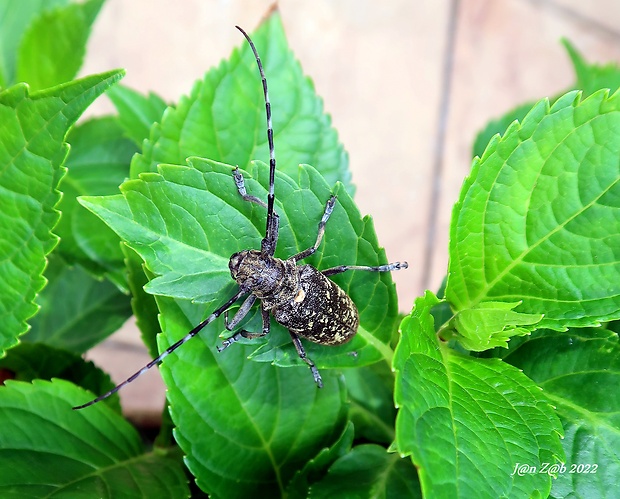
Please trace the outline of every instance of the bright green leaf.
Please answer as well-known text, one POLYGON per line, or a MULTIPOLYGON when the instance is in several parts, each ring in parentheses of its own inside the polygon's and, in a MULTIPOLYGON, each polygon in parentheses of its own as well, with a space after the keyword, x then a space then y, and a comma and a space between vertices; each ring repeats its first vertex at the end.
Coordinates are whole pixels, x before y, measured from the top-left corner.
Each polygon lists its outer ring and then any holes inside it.
POLYGON ((190 497, 181 462, 161 452, 142 453, 141 437, 128 422, 103 404, 92 407, 87 411, 72 411, 71 407, 87 398, 83 390, 65 381, 56 379, 52 382, 36 381, 32 384, 22 382, 8 381, 6 386, 0 388, 0 459, 4 464, 0 470, 0 496, 7 499, 22 499, 26 497, 93 497, 107 498, 126 497, 172 497, 177 498, 190 497))
POLYGON ((499 346, 506 347, 509 339, 514 336, 521 336, 529 334, 536 326, 543 316, 539 314, 524 314, 513 311, 521 302, 508 303, 487 301, 457 313, 454 318, 454 327, 458 333, 457 338, 465 349, 476 351, 482 351, 499 346))
MULTIPOLYGON (((188 464, 203 489, 218 496, 225 490, 256 491, 257 486, 267 494, 280 494, 299 467, 340 436, 346 412, 338 378, 328 371, 323 373, 325 387, 318 391, 306 366, 284 369, 246 360, 255 346, 236 345, 219 354, 213 350, 224 327, 222 318, 205 329, 200 337, 168 357, 161 368, 168 386, 172 417, 177 427, 175 437, 188 456, 188 464), (239 434, 245 435, 242 449, 236 440, 239 434), (267 411, 264 400, 271 401, 267 411), (253 409, 256 403, 264 409, 253 409)), ((229 296, 233 283, 227 267, 229 255, 244 248, 259 248, 265 222, 265 210, 242 200, 231 176, 232 167, 194 158, 189 166, 160 165, 157 173, 144 173, 139 180, 126 181, 121 187, 122 195, 99 198, 84 198, 80 201, 100 216, 145 260, 147 271, 158 275, 147 285, 150 292, 175 297, 177 301, 158 296, 164 338, 160 335, 160 352, 176 341, 229 296)), ((379 359, 387 349, 396 312, 395 292, 389 274, 353 272, 336 276, 358 305, 363 326, 373 334, 359 333, 360 348, 350 345, 359 356, 347 355, 346 350, 307 344, 309 353, 318 365, 363 364, 379 359)), ((277 207, 281 221, 278 254, 289 256, 314 244, 317 226, 332 189, 312 167, 301 167, 296 182, 285 174, 277 173, 277 207)), ((362 219, 347 193, 337 186, 339 197, 320 249, 309 261, 322 269, 346 262, 375 265, 385 261, 369 221, 362 219)), ((245 175, 248 192, 265 199, 269 168, 258 163, 245 175)), ((273 321, 273 335, 284 332, 273 321)))
MULTIPOLYGON (((298 471, 324 448, 333 446, 340 439, 346 423, 346 393, 341 379, 330 370, 323 373, 324 388, 318 390, 307 367, 285 369, 246 360, 253 347, 235 345, 219 354, 214 348, 218 341, 216 327, 208 327, 201 336, 169 356, 162 365, 161 371, 167 386, 171 415, 176 427, 175 438, 187 456, 185 461, 201 489, 216 497, 280 497, 298 471)), ((205 315, 203 308, 158 296, 164 334, 159 337, 161 351, 180 338, 205 315)))
POLYGON ((163 113, 167 106, 164 100, 154 93, 149 93, 147 97, 125 86, 117 85, 109 90, 106 95, 111 99, 119 114, 119 122, 127 136, 137 145, 141 148, 143 140, 148 138, 150 129, 153 124, 161 121, 163 113))
POLYGON ((543 389, 543 393, 555 407, 564 427, 565 437, 562 442, 566 455, 566 472, 558 473, 558 477, 554 482, 552 492, 553 497, 615 497, 620 466, 620 393, 617 388, 620 383, 620 343, 616 333, 603 329, 574 329, 561 333, 545 330, 534 333, 532 338, 513 349, 505 356, 505 360, 521 369, 543 389))
POLYGON ((61 165, 68 152, 64 139, 69 128, 94 99, 124 75, 122 71, 113 71, 78 80, 43 91, 29 94, 27 84, 17 85, 0 93, 0 168, 0 199, 3 207, 0 213, 0 353, 17 342, 17 337, 27 331, 26 320, 36 313, 35 296, 46 284, 42 275, 45 265, 45 257, 56 245, 58 238, 51 233, 60 216, 56 208, 61 196, 57 188, 65 170, 61 165))
POLYGON ((16 71, 18 50, 25 31, 32 22, 44 12, 49 11, 57 7, 68 5, 69 0, 30 0, 26 1, 0 0, 0 89, 16 83, 16 71))
POLYGON ((563 453, 559 437, 562 426, 538 386, 517 369, 497 359, 477 359, 458 354, 437 340, 430 309, 439 302, 435 296, 428 292, 425 297, 417 299, 413 311, 401 324, 401 339, 394 355, 394 367, 396 371, 395 401, 399 409, 396 422, 396 446, 401 455, 410 455, 418 470, 423 493, 426 497, 441 498, 474 497, 480 498, 515 497, 529 497, 536 493, 546 497, 551 487, 551 477, 543 474, 511 475, 517 463, 540 467, 541 463, 562 461, 563 453))
POLYGON ((76 199, 79 195, 109 195, 118 193, 119 186, 129 175, 129 164, 138 147, 126 138, 117 118, 111 117, 103 117, 90 120, 73 128, 67 136, 67 141, 72 148, 65 164, 69 171, 60 184, 63 195, 59 208, 63 215, 55 231, 61 239, 58 250, 69 263, 79 263, 95 275, 102 277, 106 276, 121 289, 126 291, 127 287, 124 264, 119 237, 99 219, 79 204, 76 199))
POLYGON ((37 90, 50 87, 69 81, 74 78, 82 64, 91 27, 102 5, 105 0, 88 0, 81 4, 73 3, 66 6, 44 12, 35 19, 24 34, 20 44, 17 65, 17 81, 28 83, 33 90, 37 90))
MULTIPOLYGON (((140 172, 155 171, 159 163, 185 164, 186 158, 193 156, 208 158, 248 170, 251 160, 267 161, 269 157, 267 145, 265 107, 260 77, 250 48, 239 32, 241 50, 234 50, 229 60, 221 62, 219 66, 207 72, 203 80, 196 83, 189 97, 183 97, 176 107, 167 111, 161 122, 152 129, 150 139, 144 143, 143 154, 132 161, 132 178, 136 178, 140 172)), ((277 152, 278 170, 295 177, 298 164, 315 164, 330 185, 338 181, 343 182, 348 192, 352 192, 347 156, 331 124, 330 116, 324 114, 322 100, 315 94, 312 82, 303 75, 301 68, 287 45, 280 17, 276 10, 251 36, 261 56, 268 82, 273 116, 274 138, 277 152)))
POLYGON ((514 311, 526 314, 545 314, 537 326, 563 329, 569 326, 594 325, 602 321, 620 317, 620 172, 618 160, 620 153, 620 92, 611 97, 600 91, 582 102, 574 91, 562 97, 550 108, 547 101, 540 101, 520 124, 514 123, 502 138, 494 139, 480 159, 476 159, 453 212, 450 242, 450 261, 446 297, 456 312, 476 307, 487 302, 523 302, 514 311))
MULTIPOLYGON (((602 89, 610 89, 610 93, 614 93, 620 86, 620 68, 615 62, 602 66, 595 64, 588 64, 583 57, 567 39, 561 40, 572 61, 576 75, 576 81, 570 89, 582 90, 584 98, 602 89)), ((474 144, 472 157, 481 157, 493 136, 499 133, 503 135, 510 124, 516 120, 522 121, 535 104, 534 102, 528 102, 518 106, 499 118, 489 122, 485 128, 477 134, 474 144)), ((550 102, 554 103, 563 93, 550 98, 550 102)))
POLYGON ((482 157, 486 148, 496 134, 503 134, 513 122, 518 120, 520 123, 535 104, 534 102, 527 102, 512 109, 498 119, 492 120, 477 134, 473 146, 472 157, 482 157))
MULTIPOLYGON (((126 243, 141 255, 149 271, 157 275, 146 287, 149 293, 206 303, 204 310, 224 302, 234 287, 227 264, 231 254, 243 249, 259 248, 265 223, 265 210, 244 201, 239 195, 231 175, 232 167, 194 158, 190 167, 161 165, 158 173, 143 174, 140 180, 131 180, 120 186, 123 194, 118 196, 81 198, 81 202, 108 223, 126 243)), ((308 343, 308 353, 319 367, 361 366, 382 359, 392 359, 388 343, 397 313, 395 290, 389 273, 349 272, 333 278, 352 297, 360 313, 360 330, 352 342, 341 346, 327 348, 308 343)), ((301 167, 296 181, 281 173, 277 174, 277 200, 280 217, 280 236, 276 256, 286 258, 311 246, 316 238, 316 227, 332 190, 312 167, 301 167)), ((346 192, 337 186, 338 202, 326 229, 324 242, 318 252, 306 261, 321 270, 345 263, 371 265, 385 264, 385 253, 379 246, 370 220, 362 217, 346 192)), ((260 350, 260 354, 279 365, 302 364, 286 331, 274 324, 270 337, 260 350)), ((265 199, 268 183, 268 167, 260 163, 245 175, 248 192, 265 199)))
POLYGON ((22 339, 26 341, 38 342, 79 353, 83 353, 116 331, 132 314, 129 297, 118 290, 116 286, 107 281, 97 280, 79 266, 69 266, 54 254, 50 256, 45 275, 49 282, 35 301, 41 308, 38 314, 30 320, 31 329, 22 339))
POLYGON ((330 499, 336 497, 375 498, 379 497, 388 499, 415 498, 422 498, 416 471, 411 462, 401 458, 396 454, 389 454, 386 449, 377 445, 361 445, 356 447, 349 453, 337 460, 330 468, 325 478, 311 487, 309 497, 330 499))
POLYGON ((612 63, 602 66, 595 64, 588 64, 584 58, 568 40, 564 39, 562 41, 570 57, 574 67, 576 75, 576 81, 574 88, 583 91, 584 98, 602 89, 609 89, 610 93, 614 93, 620 86, 620 68, 617 63, 612 63))

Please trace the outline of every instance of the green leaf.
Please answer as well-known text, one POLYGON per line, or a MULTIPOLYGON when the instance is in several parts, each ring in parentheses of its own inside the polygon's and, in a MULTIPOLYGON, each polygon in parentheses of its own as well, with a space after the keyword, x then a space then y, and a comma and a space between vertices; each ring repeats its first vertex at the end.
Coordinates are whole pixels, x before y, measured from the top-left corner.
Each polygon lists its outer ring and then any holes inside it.
POLYGON ((466 350, 481 351, 500 346, 507 347, 507 342, 511 337, 527 335, 534 329, 543 316, 542 314, 524 314, 513 311, 521 302, 510 303, 488 301, 457 313, 454 318, 454 326, 458 333, 457 339, 466 350))
POLYGON ((136 324, 140 330, 142 339, 148 350, 152 358, 154 358, 159 355, 156 338, 161 330, 158 320, 158 309, 154 296, 149 294, 144 291, 144 286, 148 283, 149 279, 154 277, 152 274, 146 275, 143 261, 137 253, 127 246, 123 244, 122 248, 125 255, 125 264, 127 271, 128 282, 131 293, 131 306, 136 320, 136 324))
POLYGON ((41 308, 40 312, 30 321, 31 329, 22 339, 26 341, 39 342, 78 353, 83 353, 116 331, 132 314, 129 297, 118 290, 118 288, 109 282, 95 279, 83 269, 78 266, 69 266, 57 256, 51 255, 45 275, 49 282, 35 301, 41 308))
POLYGON ((396 454, 388 454, 385 448, 377 445, 361 445, 356 447, 349 453, 337 460, 330 468, 326 477, 321 481, 311 487, 310 498, 326 498, 343 497, 343 491, 346 491, 346 497, 365 498, 374 498, 378 497, 398 499, 403 498, 422 498, 420 487, 416 472, 410 461, 401 458, 396 454))
POLYGON ((95 275, 101 277, 107 277, 122 290, 127 291, 127 285, 122 252, 118 236, 99 219, 79 204, 76 198, 81 195, 102 195, 117 194, 120 185, 129 175, 129 164, 138 147, 126 138, 117 118, 111 117, 103 117, 90 120, 72 129, 67 137, 71 150, 66 162, 68 170, 60 185, 63 195, 59 208, 63 215, 55 231, 61 239, 58 250, 69 263, 78 263, 95 275))
POLYGON ((589 64, 570 42, 564 38, 562 42, 570 57, 574 67, 576 75, 576 82, 573 88, 583 90, 584 98, 602 89, 609 89, 610 93, 614 93, 620 86, 620 68, 617 63, 611 63, 603 66, 595 64, 589 64))
POLYGON ((9 86, 17 82, 16 77, 17 55, 21 41, 28 26, 39 16, 44 12, 49 11, 57 7, 67 5, 70 0, 33 0, 16 2, 12 0, 0 0, 0 88, 9 86))
MULTIPOLYGON (((22 381, 32 381, 36 379, 50 380, 54 378, 61 378, 77 384, 83 388, 96 393, 104 393, 115 386, 109 375, 94 366, 93 362, 86 362, 80 355, 40 343, 21 343, 10 350, 4 358, 0 359, 0 368, 12 373, 10 379, 22 381)), ((103 402, 120 414, 121 412, 119 398, 116 394, 103 402)))
MULTIPOLYGON (((265 108, 260 77, 250 48, 239 33, 241 49, 233 51, 231 58, 207 72, 203 80, 196 83, 189 97, 182 98, 177 107, 166 112, 161 122, 151 130, 151 137, 144 145, 142 155, 135 157, 132 163, 132 178, 137 178, 139 173, 156 170, 159 163, 185 164, 186 158, 193 156, 203 157, 248 169, 251 161, 257 159, 267 161, 269 156, 267 144, 265 108)), ((322 100, 315 94, 312 82, 303 75, 301 68, 287 45, 279 13, 275 12, 251 35, 261 56, 268 82, 273 116, 274 137, 279 170, 295 177, 298 164, 311 164, 317 167, 330 185, 338 181, 343 182, 348 192, 352 192, 347 156, 331 124, 329 116, 324 114, 322 100)))
POLYGON ((189 497, 189 492, 181 463, 162 452, 143 453, 140 436, 127 421, 103 404, 92 407, 87 411, 72 411, 70 407, 86 399, 85 391, 65 381, 56 379, 51 382, 36 381, 32 384, 12 381, 0 388, 0 458, 5 465, 0 473, 0 494, 3 498, 46 497, 100 497, 104 498, 123 497, 189 497))
MULTIPOLYGON (((620 93, 608 98, 607 92, 598 92, 582 102, 575 91, 562 97, 550 108, 547 101, 540 101, 520 124, 514 123, 502 138, 494 139, 481 158, 476 159, 453 212, 450 242, 450 260, 446 297, 456 312, 482 306, 487 302, 522 302, 514 311, 523 314, 545 314, 537 326, 562 330, 570 326, 585 326, 620 317, 620 295, 617 284, 620 280, 620 179, 618 163, 620 152, 620 93)), ((482 349, 486 341, 482 338, 479 344, 482 349)))
POLYGON ((24 34, 20 44, 16 72, 17 81, 27 82, 33 90, 43 89, 69 81, 74 78, 82 64, 91 27, 102 5, 105 0, 88 0, 81 4, 74 3, 53 10, 43 11, 41 15, 37 17, 24 34))
MULTIPOLYGON (((149 271, 157 275, 145 288, 149 293, 206 303, 206 310, 225 301, 234 286, 227 266, 230 255, 243 249, 259 248, 265 224, 265 210, 245 201, 239 196, 231 174, 232 166, 192 158, 191 167, 160 165, 158 174, 148 173, 121 185, 122 196, 80 198, 81 202, 108 223, 128 245, 141 255, 149 271)), ((361 366, 383 359, 391 361, 390 337, 397 313, 396 296, 390 273, 348 272, 333 278, 352 297, 360 314, 360 328, 355 338, 347 344, 335 347, 308 344, 307 352, 319 367, 361 366)), ((286 258, 311 246, 316 238, 316 228, 332 191, 315 169, 307 166, 299 169, 297 182, 278 171, 276 178, 278 211, 280 215, 280 235, 276 256, 286 258)), ((333 192, 338 194, 338 201, 326 229, 324 243, 316 254, 304 261, 322 269, 344 264, 378 265, 385 262, 385 253, 379 246, 370 220, 362 217, 347 193, 337 185, 333 192)), ((297 354, 286 331, 275 324, 269 337, 260 349, 257 360, 274 362, 281 366, 304 365, 297 354)), ((268 166, 259 163, 246 175, 246 187, 253 195, 266 199, 268 183, 268 166)))
POLYGON ((389 445, 394 441, 394 426, 396 411, 393 401, 394 381, 394 375, 389 365, 384 362, 378 362, 371 365, 355 369, 346 369, 343 373, 345 377, 350 403, 349 416, 355 427, 357 439, 389 445))
POLYGON ((17 337, 28 329, 25 321, 36 313, 35 296, 46 284, 42 275, 45 265, 45 256, 56 246, 57 238, 50 232, 58 222, 59 214, 56 208, 61 196, 57 188, 65 170, 61 165, 67 154, 67 146, 63 141, 68 129, 93 100, 123 75, 123 71, 114 71, 78 80, 43 91, 30 94, 25 83, 0 92, 0 122, 4 125, 0 129, 0 196, 3 208, 0 217, 0 352, 17 343, 17 337))
POLYGON ((494 136, 498 134, 504 134, 510 125, 515 121, 522 121, 535 104, 534 102, 526 102, 509 111, 501 117, 491 121, 476 136, 473 147, 472 157, 481 157, 494 136))
POLYGON ((555 463, 564 456, 558 437, 562 426, 538 386, 517 369, 497 359, 476 359, 458 354, 437 340, 430 310, 439 300, 428 291, 425 296, 416 300, 413 311, 401 324, 401 339, 394 355, 394 368, 396 372, 395 401, 399 409, 396 422, 396 446, 401 455, 410 455, 418 470, 424 496, 438 498, 475 497, 479 498, 516 497, 530 497, 536 493, 546 498, 551 488, 551 477, 543 474, 511 475, 517 463, 539 467, 543 463, 555 463))
MULTIPOLYGON (((167 358, 160 368, 168 389, 171 416, 176 426, 175 438, 187 456, 185 461, 200 488, 214 497, 281 497, 295 473, 324 448, 333 446, 340 438, 346 424, 346 395, 342 380, 331 371, 323 373, 324 388, 318 391, 307 368, 282 369, 266 364, 247 361, 247 357, 253 347, 238 345, 219 354, 214 350, 218 341, 215 327, 208 327, 201 336, 202 341, 196 339, 167 358)), ((161 351, 180 338, 204 316, 204 309, 158 296, 164 334, 159 336, 161 351)))
MULTIPOLYGON (((610 89, 610 93, 614 93, 620 86, 620 68, 615 62, 602 66, 595 64, 589 64, 568 40, 563 38, 562 42, 566 49, 573 64, 576 75, 576 81, 570 89, 582 90, 584 98, 602 89, 610 89)), ((476 136, 472 157, 481 156, 494 135, 499 134, 504 134, 510 124, 517 119, 520 123, 534 106, 535 102, 527 102, 518 106, 499 118, 488 123, 486 127, 476 136)), ((550 98, 550 102, 554 103, 564 93, 550 98)))
POLYGON ((119 115, 119 122, 127 136, 137 145, 141 148, 143 140, 148 139, 150 129, 153 124, 161 121, 162 115, 167 106, 164 100, 152 92, 145 96, 136 91, 121 85, 117 85, 109 90, 106 95, 110 98, 116 108, 119 115))
POLYGON ((617 389, 620 382, 620 345, 617 334, 607 329, 571 329, 562 333, 546 330, 537 331, 530 339, 507 353, 504 359, 522 370, 543 389, 543 393, 555 407, 564 427, 565 437, 562 442, 566 455, 566 471, 558 474, 552 489, 552 497, 614 497, 620 470, 620 394, 617 389))
POLYGON ((331 447, 327 447, 321 450, 314 458, 309 460, 303 468, 297 472, 289 484, 286 491, 286 496, 291 497, 308 498, 310 485, 323 477, 332 463, 337 459, 347 454, 351 449, 354 437, 354 428, 353 423, 349 422, 345 428, 339 440, 334 443, 331 447))
MULTIPOLYGON (((206 328, 198 339, 168 357, 161 368, 167 385, 172 417, 177 427, 175 437, 188 456, 187 463, 201 488, 215 495, 236 494, 280 495, 297 470, 323 447, 329 447, 340 437, 347 413, 340 380, 328 371, 323 373, 325 387, 318 391, 306 366, 284 370, 246 359, 256 346, 235 345, 221 354, 214 351, 224 326, 222 318, 206 328), (239 443, 238 434, 244 434, 244 444, 239 443)), ((265 210, 242 200, 231 177, 232 166, 193 158, 190 166, 159 165, 158 173, 146 173, 121 185, 121 196, 81 198, 81 202, 103 218, 145 262, 147 271, 157 275, 146 288, 156 294, 161 316, 160 352, 178 340, 228 297, 233 283, 227 268, 229 255, 244 248, 259 248, 265 223, 265 210)), ((359 352, 357 358, 336 347, 307 345, 317 365, 371 362, 388 350, 392 324, 397 313, 393 285, 388 274, 353 272, 340 275, 338 283, 351 294, 358 306, 363 327, 373 334, 359 333, 360 347, 346 346, 359 352)), ((314 168, 301 167, 296 180, 277 172, 277 206, 281 222, 277 255, 289 256, 314 244, 316 229, 331 190, 314 168)), ((327 227, 324 244, 309 262, 323 269, 347 262, 374 265, 386 259, 379 249, 369 220, 363 220, 346 192, 337 186, 338 202, 327 227)), ((245 175, 248 192, 265 199, 268 185, 268 166, 258 163, 245 175)), ((272 335, 284 331, 274 323, 272 335)))

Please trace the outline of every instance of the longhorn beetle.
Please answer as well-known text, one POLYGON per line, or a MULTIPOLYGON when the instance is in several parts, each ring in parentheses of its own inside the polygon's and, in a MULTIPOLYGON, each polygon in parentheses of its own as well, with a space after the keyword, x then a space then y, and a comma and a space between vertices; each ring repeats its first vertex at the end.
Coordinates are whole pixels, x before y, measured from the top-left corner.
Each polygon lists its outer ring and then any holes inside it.
POLYGON ((274 208, 275 192, 274 180, 276 165, 270 102, 268 94, 267 82, 259 55, 249 35, 240 27, 236 26, 246 39, 252 49, 262 81, 267 121, 267 135, 269 151, 269 186, 267 202, 247 193, 243 177, 238 167, 233 170, 233 178, 240 196, 246 201, 257 204, 267 209, 266 232, 261 242, 261 250, 242 250, 230 256, 229 265, 231 276, 240 287, 235 294, 186 335, 137 372, 111 390, 89 402, 72 409, 81 409, 107 398, 160 362, 175 350, 195 336, 210 323, 223 314, 227 331, 233 331, 246 316, 257 299, 259 300, 262 319, 262 331, 254 333, 243 329, 237 331, 217 348, 220 352, 242 338, 255 338, 267 335, 270 331, 270 313, 281 326, 288 329, 295 347, 300 357, 309 367, 317 386, 322 388, 322 378, 314 363, 308 358, 301 342, 300 337, 322 345, 338 345, 349 341, 355 334, 359 325, 359 317, 357 309, 350 297, 337 285, 326 277, 351 270, 386 272, 407 268, 407 262, 398 262, 377 266, 342 265, 320 271, 309 265, 296 265, 299 261, 315 253, 322 240, 326 224, 335 206, 336 197, 332 195, 327 201, 323 215, 318 225, 317 237, 313 246, 284 260, 274 257, 278 237, 279 217, 274 208), (228 320, 227 310, 244 295, 247 296, 232 319, 228 320))

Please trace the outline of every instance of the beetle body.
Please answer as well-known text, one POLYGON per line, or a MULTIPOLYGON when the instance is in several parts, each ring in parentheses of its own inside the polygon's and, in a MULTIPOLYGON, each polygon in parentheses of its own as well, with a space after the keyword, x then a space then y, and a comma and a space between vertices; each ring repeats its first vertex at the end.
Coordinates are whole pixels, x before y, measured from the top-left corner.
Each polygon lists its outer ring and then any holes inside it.
POLYGON ((247 250, 232 255, 229 264, 231 275, 241 288, 253 294, 262 301, 263 307, 271 312, 277 322, 294 333, 315 343, 326 345, 337 345, 349 341, 355 334, 359 325, 359 314, 354 303, 344 290, 311 265, 297 266, 293 259, 285 260, 262 254, 256 250, 247 250))

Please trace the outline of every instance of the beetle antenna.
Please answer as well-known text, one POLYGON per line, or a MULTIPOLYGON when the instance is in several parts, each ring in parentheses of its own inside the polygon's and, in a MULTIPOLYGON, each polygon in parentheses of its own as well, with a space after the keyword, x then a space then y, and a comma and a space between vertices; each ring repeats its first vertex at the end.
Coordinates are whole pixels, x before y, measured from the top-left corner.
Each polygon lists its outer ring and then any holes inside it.
POLYGON ((266 234, 261 245, 261 252, 274 256, 278 235, 278 216, 274 212, 275 190, 274 192, 276 161, 271 111, 271 106, 268 93, 267 82, 261 60, 257 50, 250 36, 239 26, 235 26, 244 36, 248 42, 254 55, 259 71, 261 77, 266 110, 267 130, 267 135, 269 151, 269 187, 267 203, 267 211, 266 234))
POLYGON ((210 315, 202 322, 194 328, 182 338, 172 345, 156 358, 151 361, 138 371, 106 393, 82 405, 73 407, 73 411, 88 407, 109 397, 145 373, 154 366, 162 362, 167 356, 199 333, 200 331, 224 312, 236 301, 240 298, 244 291, 239 290, 237 293, 210 315))

